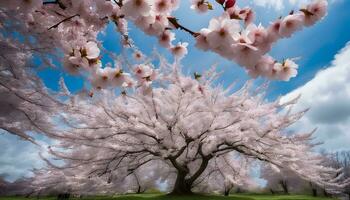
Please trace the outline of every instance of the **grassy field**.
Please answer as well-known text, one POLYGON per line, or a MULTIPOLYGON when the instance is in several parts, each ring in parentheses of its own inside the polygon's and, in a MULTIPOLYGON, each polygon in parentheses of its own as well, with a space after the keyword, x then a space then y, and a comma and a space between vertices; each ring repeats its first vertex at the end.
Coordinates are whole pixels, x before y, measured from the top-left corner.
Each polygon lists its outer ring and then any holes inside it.
MULTIPOLYGON (((298 195, 256 195, 248 194, 236 195, 232 195, 228 197, 220 196, 177 196, 179 197, 154 194, 144 194, 140 195, 124 195, 112 197, 93 197, 79 198, 76 200, 331 200, 331 198, 327 198, 319 197, 317 198, 308 196, 298 195)), ((31 198, 13 197, 0 197, 0 200, 33 200, 38 198, 31 198)), ((47 198, 40 198, 38 199, 45 200, 56 200, 56 197, 51 197, 47 198)))

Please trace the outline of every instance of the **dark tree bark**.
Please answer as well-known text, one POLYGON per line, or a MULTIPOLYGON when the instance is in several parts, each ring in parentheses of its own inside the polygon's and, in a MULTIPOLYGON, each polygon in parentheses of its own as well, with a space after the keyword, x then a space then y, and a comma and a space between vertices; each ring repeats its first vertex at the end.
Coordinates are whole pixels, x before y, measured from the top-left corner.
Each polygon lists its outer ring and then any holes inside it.
POLYGON ((312 182, 309 182, 310 188, 311 186, 312 194, 315 198, 316 196, 317 198, 317 189, 312 182))
POLYGON ((172 195, 191 195, 193 194, 191 190, 192 184, 191 186, 187 180, 186 181, 186 176, 187 174, 183 172, 178 172, 176 180, 174 186, 173 191, 169 194, 172 195))
POLYGON ((282 180, 281 179, 280 184, 283 190, 284 194, 289 194, 288 185, 286 180, 282 180))
POLYGON ((230 195, 230 190, 225 190, 224 195, 225 197, 229 197, 227 196, 230 195))
POLYGON ((138 186, 137 194, 140 194, 141 192, 141 186, 138 186))
POLYGON ((58 194, 57 199, 58 200, 69 200, 70 198, 70 193, 60 193, 62 194, 58 194))
MULTIPOLYGON (((205 170, 207 168, 209 161, 212 157, 211 155, 207 156, 205 156, 202 152, 201 145, 198 150, 198 152, 202 157, 202 161, 199 167, 192 176, 188 177, 189 173, 189 170, 187 166, 179 164, 176 160, 177 156, 170 158, 170 160, 175 168, 176 168, 178 172, 177 175, 173 190, 170 194, 171 195, 192 195, 193 193, 191 190, 195 181, 196 181, 205 170)), ((177 154, 180 155, 184 151, 181 151, 177 154)))
POLYGON ((271 194, 275 194, 274 190, 271 188, 270 189, 271 194))

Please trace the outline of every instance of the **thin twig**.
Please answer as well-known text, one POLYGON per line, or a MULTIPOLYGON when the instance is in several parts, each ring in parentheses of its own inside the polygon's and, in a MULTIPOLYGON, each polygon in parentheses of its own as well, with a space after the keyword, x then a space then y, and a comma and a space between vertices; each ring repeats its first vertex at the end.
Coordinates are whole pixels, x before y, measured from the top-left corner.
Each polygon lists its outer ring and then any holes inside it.
POLYGON ((60 24, 73 18, 77 16, 81 16, 78 14, 74 14, 76 15, 73 15, 64 19, 56 24, 48 28, 48 30, 52 29, 53 28, 57 28, 60 24))
POLYGON ((177 29, 179 29, 184 30, 184 31, 189 33, 190 34, 194 37, 196 37, 200 34, 197 32, 195 32, 185 27, 178 23, 178 20, 174 17, 168 17, 169 22, 177 29))

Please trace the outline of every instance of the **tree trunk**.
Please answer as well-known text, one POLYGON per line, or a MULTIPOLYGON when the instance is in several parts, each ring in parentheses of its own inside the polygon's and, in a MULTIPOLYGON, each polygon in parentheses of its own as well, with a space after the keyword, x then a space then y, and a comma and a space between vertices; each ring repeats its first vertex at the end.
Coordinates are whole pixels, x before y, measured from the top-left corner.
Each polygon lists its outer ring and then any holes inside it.
POLYGON ((224 196, 229 196, 230 190, 225 190, 224 192, 224 196))
POLYGON ((184 173, 178 172, 178 173, 173 190, 170 194, 171 195, 189 195, 193 194, 191 190, 191 185, 187 182, 185 178, 186 174, 184 173))
POLYGON ((280 180, 280 184, 282 187, 284 194, 289 194, 288 186, 287 181, 282 180, 281 182, 280 180))
POLYGON ((312 189, 312 195, 315 197, 317 197, 317 189, 313 188, 312 189))
POLYGON ((138 194, 142 193, 141 192, 141 186, 138 186, 137 193, 138 194))
POLYGON ((324 189, 323 192, 325 197, 330 197, 329 193, 325 190, 327 189, 324 189))
POLYGON ((271 195, 272 193, 274 195, 275 194, 274 190, 270 188, 271 195))

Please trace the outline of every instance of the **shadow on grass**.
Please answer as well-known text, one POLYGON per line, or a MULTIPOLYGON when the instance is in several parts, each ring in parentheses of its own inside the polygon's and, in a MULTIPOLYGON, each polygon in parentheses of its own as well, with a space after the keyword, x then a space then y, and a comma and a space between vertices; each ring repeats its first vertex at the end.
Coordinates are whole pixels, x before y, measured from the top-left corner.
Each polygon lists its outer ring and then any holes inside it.
POLYGON ((202 195, 182 196, 177 196, 163 195, 146 194, 142 195, 126 195, 114 197, 92 197, 82 198, 85 200, 254 200, 254 198, 246 197, 238 197, 232 196, 228 197, 220 196, 208 196, 202 195))

